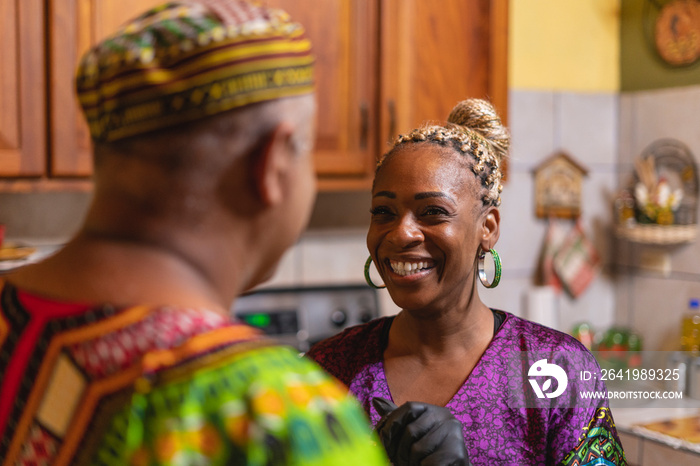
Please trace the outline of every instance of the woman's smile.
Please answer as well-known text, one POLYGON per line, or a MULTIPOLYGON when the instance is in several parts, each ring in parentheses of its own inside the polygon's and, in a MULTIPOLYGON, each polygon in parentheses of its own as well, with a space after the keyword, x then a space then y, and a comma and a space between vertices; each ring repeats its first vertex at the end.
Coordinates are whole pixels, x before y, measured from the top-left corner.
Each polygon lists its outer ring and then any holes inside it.
POLYGON ((425 258, 427 259, 409 260, 387 260, 386 262, 389 266, 389 268, 393 274, 399 277, 407 279, 416 280, 424 277, 432 272, 435 267, 434 260, 425 258))

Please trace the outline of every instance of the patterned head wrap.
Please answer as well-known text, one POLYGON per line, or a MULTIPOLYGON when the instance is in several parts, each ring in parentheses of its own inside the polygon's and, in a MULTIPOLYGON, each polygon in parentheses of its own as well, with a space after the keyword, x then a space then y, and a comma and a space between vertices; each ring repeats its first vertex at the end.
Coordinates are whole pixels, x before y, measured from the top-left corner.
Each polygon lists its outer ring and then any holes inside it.
POLYGON ((172 126, 254 103, 313 92, 313 60, 310 43, 301 25, 292 22, 285 12, 241 0, 179 0, 154 8, 130 22, 114 35, 106 39, 85 54, 77 70, 76 82, 78 97, 86 116, 93 140, 112 141, 172 126))

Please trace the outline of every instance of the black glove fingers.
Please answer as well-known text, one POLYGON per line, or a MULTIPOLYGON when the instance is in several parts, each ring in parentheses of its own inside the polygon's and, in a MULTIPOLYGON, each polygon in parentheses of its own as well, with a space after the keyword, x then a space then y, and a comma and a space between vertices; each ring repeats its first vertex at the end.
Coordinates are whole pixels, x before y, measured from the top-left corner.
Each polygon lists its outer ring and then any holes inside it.
POLYGON ((406 427, 422 414, 426 409, 426 405, 422 403, 414 403, 410 402, 404 404, 391 412, 383 418, 378 425, 378 433, 381 440, 390 459, 395 458, 397 454, 399 443, 404 434, 406 427))
POLYGON ((447 408, 418 402, 409 402, 392 410, 393 403, 387 400, 373 400, 372 403, 380 414, 384 414, 376 429, 389 458, 395 466, 469 466, 469 462, 462 432, 462 425, 447 408))
POLYGON ((415 466, 471 466, 462 434, 461 423, 454 418, 443 424, 436 430, 428 434, 418 441, 414 446, 414 456, 419 459, 415 466))
POLYGON ((410 464, 414 464, 413 460, 416 456, 416 452, 421 459, 428 452, 422 453, 420 449, 416 449, 416 444, 422 444, 421 440, 428 436, 436 430, 440 428, 440 424, 435 422, 434 416, 430 416, 429 410, 407 426, 400 438, 397 450, 397 456, 399 460, 404 461, 408 464, 408 459, 412 460, 410 464))

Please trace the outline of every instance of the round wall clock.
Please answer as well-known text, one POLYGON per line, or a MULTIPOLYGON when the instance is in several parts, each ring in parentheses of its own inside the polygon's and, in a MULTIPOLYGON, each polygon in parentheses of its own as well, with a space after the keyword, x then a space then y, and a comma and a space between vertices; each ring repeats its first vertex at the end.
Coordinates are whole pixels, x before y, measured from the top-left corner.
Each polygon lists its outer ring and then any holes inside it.
POLYGON ((693 63, 700 58, 700 0, 674 0, 661 7, 654 25, 654 43, 661 58, 670 65, 679 66, 688 65, 693 63))

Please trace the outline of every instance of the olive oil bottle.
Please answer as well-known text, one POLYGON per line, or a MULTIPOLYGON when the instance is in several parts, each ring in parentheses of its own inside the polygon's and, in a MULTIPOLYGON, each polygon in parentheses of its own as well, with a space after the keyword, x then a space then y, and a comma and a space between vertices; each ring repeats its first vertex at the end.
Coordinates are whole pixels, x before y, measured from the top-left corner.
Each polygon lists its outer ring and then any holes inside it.
POLYGON ((688 310, 683 317, 681 329, 681 350, 687 352, 691 353, 696 356, 700 354, 700 301, 697 299, 689 299, 688 310))

